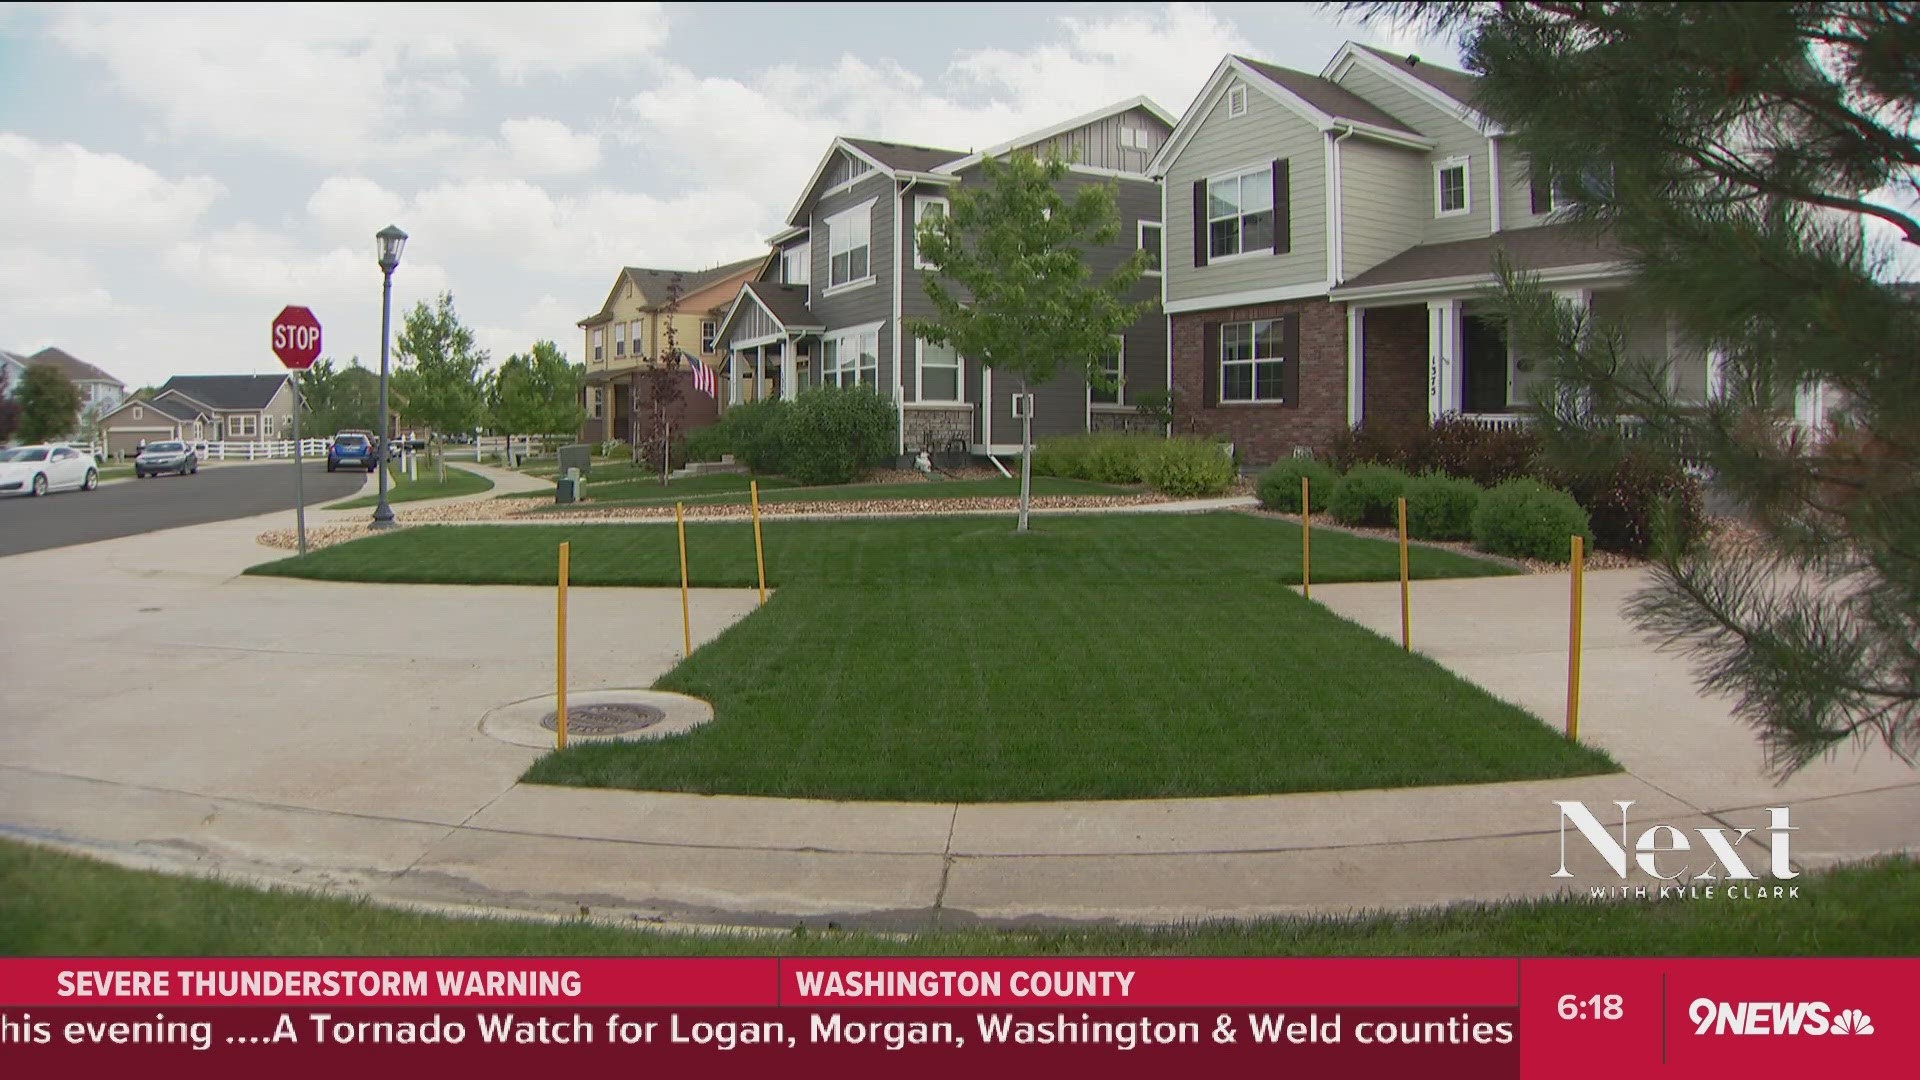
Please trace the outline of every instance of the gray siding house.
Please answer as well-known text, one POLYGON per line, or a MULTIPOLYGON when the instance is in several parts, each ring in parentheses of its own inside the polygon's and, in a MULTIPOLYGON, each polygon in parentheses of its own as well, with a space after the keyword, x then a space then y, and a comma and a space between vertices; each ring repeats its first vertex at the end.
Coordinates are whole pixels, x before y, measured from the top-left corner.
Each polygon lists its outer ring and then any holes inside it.
POLYGON ((1473 75, 1349 42, 1318 75, 1233 56, 1224 58, 1149 170, 1163 182, 1166 259, 1162 303, 1170 321, 1176 431, 1217 434, 1233 440, 1245 463, 1262 464, 1304 449, 1322 449, 1340 431, 1354 425, 1423 425, 1446 415, 1493 427, 1524 424, 1531 377, 1482 297, 1500 252, 1599 319, 1617 322, 1637 350, 1667 360, 1676 392, 1704 400, 1714 389, 1717 364, 1705 351, 1686 342, 1663 311, 1634 309, 1623 289, 1629 272, 1624 251, 1562 225, 1551 186, 1537 181, 1501 129, 1473 108, 1473 75))
MULTIPOLYGON (((846 137, 835 140, 789 214, 787 227, 768 240, 773 249, 764 274, 743 286, 717 332, 727 353, 728 401, 743 401, 741 385, 771 380, 785 397, 824 384, 875 386, 894 402, 901 418, 899 452, 908 456, 922 449, 995 455, 1017 451, 1019 426, 1012 416, 1011 401, 1018 388, 978 362, 900 331, 905 321, 934 315, 914 246, 915 225, 927 214, 944 212, 951 189, 979 175, 982 160, 1023 150, 1062 157, 1070 166, 1065 185, 1114 182, 1124 222, 1119 241, 1088 254, 1095 275, 1109 273, 1141 246, 1160 251, 1160 187, 1145 171, 1173 129, 1173 118, 1144 98, 1135 98, 975 153, 846 137)), ((1081 375, 1067 374, 1036 390, 1035 436, 1099 430, 1161 429, 1135 408, 1136 395, 1167 386, 1166 319, 1155 311, 1136 322, 1116 345, 1113 361, 1122 378, 1117 391, 1096 390, 1081 375)), ((1154 300, 1160 292, 1157 272, 1137 285, 1136 299, 1154 300)))

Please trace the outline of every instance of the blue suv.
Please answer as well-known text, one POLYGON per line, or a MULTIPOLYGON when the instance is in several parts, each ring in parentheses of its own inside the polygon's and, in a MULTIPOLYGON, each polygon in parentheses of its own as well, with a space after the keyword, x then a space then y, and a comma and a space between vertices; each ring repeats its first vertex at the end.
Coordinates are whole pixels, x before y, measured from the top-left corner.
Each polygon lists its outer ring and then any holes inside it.
POLYGON ((341 433, 334 437, 328 450, 327 471, 333 472, 340 468, 351 467, 373 472, 378 466, 377 457, 369 437, 363 434, 341 433))

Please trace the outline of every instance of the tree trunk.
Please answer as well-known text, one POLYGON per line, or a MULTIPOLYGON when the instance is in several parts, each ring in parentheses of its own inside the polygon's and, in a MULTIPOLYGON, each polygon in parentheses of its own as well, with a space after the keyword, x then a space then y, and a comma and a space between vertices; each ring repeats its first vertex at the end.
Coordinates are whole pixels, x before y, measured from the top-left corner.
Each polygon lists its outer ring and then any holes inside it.
POLYGON ((1017 532, 1022 533, 1028 531, 1031 481, 1032 435, 1032 406, 1027 397, 1027 383, 1023 380, 1021 387, 1022 404, 1026 406, 1023 411, 1022 434, 1021 476, 1017 532))

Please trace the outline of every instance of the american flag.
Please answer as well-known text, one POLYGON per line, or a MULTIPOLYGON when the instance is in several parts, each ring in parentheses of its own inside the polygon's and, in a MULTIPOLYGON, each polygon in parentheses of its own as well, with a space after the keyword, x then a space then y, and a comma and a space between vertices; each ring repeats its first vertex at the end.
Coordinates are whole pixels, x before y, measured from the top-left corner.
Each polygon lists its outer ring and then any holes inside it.
POLYGON ((716 397, 716 382, 713 368, 702 364, 697 357, 684 353, 691 367, 693 384, 695 388, 710 397, 716 397))

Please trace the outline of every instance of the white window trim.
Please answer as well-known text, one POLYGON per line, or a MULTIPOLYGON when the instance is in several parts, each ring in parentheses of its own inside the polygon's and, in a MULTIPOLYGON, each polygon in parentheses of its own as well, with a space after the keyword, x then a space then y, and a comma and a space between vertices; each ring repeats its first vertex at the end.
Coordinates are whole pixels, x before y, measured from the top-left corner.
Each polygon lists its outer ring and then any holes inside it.
POLYGON ((262 437, 271 437, 275 435, 275 416, 269 412, 261 415, 260 419, 261 423, 261 433, 262 437))
POLYGON ((132 419, 137 420, 143 419, 143 408, 139 407, 136 407, 132 410, 133 414, 132 419))
POLYGON ((1433 166, 1433 206, 1435 219, 1464 216, 1472 213, 1472 174, 1470 156, 1457 155, 1435 162, 1433 166), (1463 202, 1461 208, 1454 210, 1442 210, 1442 173, 1456 168, 1461 169, 1463 202))
MULTIPOLYGON (((829 332, 822 335, 822 344, 820 350, 819 385, 827 385, 829 373, 836 374, 845 369, 840 356, 851 341, 856 349, 860 337, 870 333, 875 337, 875 363, 873 367, 875 389, 879 388, 879 374, 880 330, 884 323, 878 321, 829 332), (825 358, 825 345, 829 342, 834 343, 835 367, 828 368, 825 358)), ((860 382, 856 373, 855 385, 868 385, 860 382)), ((836 379, 833 385, 842 385, 836 379)), ((860 369, 856 359, 856 371, 860 369)))
MULTIPOLYGON (((1280 317, 1264 319, 1251 319, 1222 324, 1219 339, 1219 353, 1213 360, 1219 367, 1217 386, 1217 404, 1223 406, 1268 405, 1286 404, 1283 396, 1265 397, 1256 396, 1245 399, 1229 399, 1225 397, 1225 373, 1228 364, 1252 367, 1260 363, 1297 363, 1296 358, 1284 356, 1276 357, 1262 357, 1256 356, 1246 360, 1226 361, 1225 356, 1225 330, 1227 326, 1244 325, 1251 327, 1260 322, 1282 322, 1280 317)), ((1256 370, 1254 380, 1254 388, 1257 396, 1259 386, 1258 374, 1256 370)))
POLYGON ((1249 107, 1249 96, 1248 89, 1244 83, 1236 83, 1228 88, 1226 95, 1228 118, 1238 118, 1246 115, 1249 107), (1236 107, 1236 96, 1238 103, 1236 107))
POLYGON ((227 433, 229 437, 238 438, 256 438, 258 429, 257 417, 247 414, 237 414, 228 417, 226 421, 227 433), (243 425, 246 430, 240 430, 243 425))
MULTIPOLYGON (((1204 241, 1208 246, 1208 265, 1265 256, 1274 255, 1271 247, 1246 251, 1244 240, 1244 225, 1241 230, 1241 251, 1224 255, 1217 255, 1211 251, 1211 224, 1216 220, 1227 220, 1223 217, 1217 219, 1211 216, 1211 187, 1216 181, 1241 180, 1254 173, 1265 172, 1268 176, 1268 187, 1271 192, 1273 163, 1269 161, 1258 163, 1212 175, 1205 178, 1205 192, 1209 213, 1205 223, 1207 232, 1204 238, 1196 237, 1196 243, 1204 241)), ((1234 216, 1242 220, 1247 215, 1242 206, 1234 216)), ((1274 215, 1277 230, 1277 208, 1269 205, 1269 213, 1274 215)))
POLYGON ((626 324, 618 321, 615 325, 614 346, 614 353, 616 357, 625 355, 627 340, 626 324))
MULTIPOLYGON (((872 216, 874 208, 878 201, 876 197, 825 218, 828 237, 828 274, 826 286, 821 295, 829 296, 874 284, 877 279, 874 264, 872 216), (843 222, 850 222, 860 215, 864 215, 867 223, 867 272, 864 277, 835 284, 832 279, 832 266, 834 255, 834 237, 837 225, 845 229, 843 222)), ((850 247, 845 250, 849 253, 857 248, 850 247)))
POLYGON ((1115 391, 1115 400, 1110 402, 1096 401, 1092 398, 1093 385, 1089 380, 1086 388, 1089 411, 1126 409, 1126 344, 1124 335, 1116 335, 1118 376, 1115 391))
POLYGON ((591 345, 592 359, 597 362, 604 362, 604 327, 595 327, 591 333, 591 345))
POLYGON ((1151 227, 1159 231, 1159 245, 1160 269, 1149 268, 1144 276, 1159 277, 1163 275, 1166 263, 1165 250, 1165 230, 1162 222, 1141 219, 1136 224, 1136 247, 1140 250, 1146 250, 1144 236, 1146 228, 1151 227))
POLYGON ((924 350, 929 343, 922 339, 915 338, 915 403, 933 405, 966 404, 965 389, 965 358, 955 351, 955 362, 953 366, 955 372, 956 397, 949 399, 929 399, 925 395, 922 372, 925 365, 924 350))
POLYGON ((701 345, 700 352, 704 355, 713 353, 718 345, 717 339, 719 324, 717 320, 703 319, 700 323, 700 329, 701 345))
POLYGON ((942 196, 916 196, 914 200, 914 211, 912 221, 912 232, 913 264, 915 269, 932 269, 931 265, 922 260, 918 243, 918 232, 925 206, 938 204, 941 208, 943 217, 951 212, 949 199, 942 196))
POLYGON ((825 198, 849 190, 860 183, 876 175, 882 175, 883 171, 875 167, 869 162, 855 155, 843 151, 848 160, 865 167, 863 171, 845 181, 840 182, 824 190, 820 197, 825 198))
POLYGON ((781 254, 781 272, 782 284, 795 285, 810 285, 811 273, 811 241, 810 236, 806 241, 783 248, 781 254), (795 257, 802 276, 796 281, 788 272, 788 261, 789 257, 795 257))

